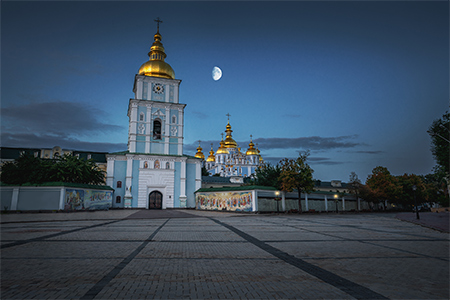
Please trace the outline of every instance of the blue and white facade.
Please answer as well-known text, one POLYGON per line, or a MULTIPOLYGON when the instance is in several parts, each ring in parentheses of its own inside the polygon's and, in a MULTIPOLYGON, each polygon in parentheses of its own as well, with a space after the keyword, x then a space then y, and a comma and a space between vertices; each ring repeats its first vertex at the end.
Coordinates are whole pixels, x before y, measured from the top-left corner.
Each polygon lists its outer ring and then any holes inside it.
POLYGON ((203 160, 203 165, 211 176, 218 174, 222 177, 239 178, 250 177, 254 175, 256 169, 264 162, 260 154, 260 150, 256 149, 251 137, 248 150, 244 153, 232 137, 232 133, 231 126, 228 119, 228 123, 225 130, 226 136, 225 140, 221 140, 220 145, 216 152, 213 151, 213 144, 211 144, 211 149, 206 160, 201 148, 200 144, 195 155, 194 156, 203 160))
POLYGON ((128 151, 107 154, 107 184, 115 189, 112 207, 152 208, 176 208, 195 207, 194 192, 201 187, 201 160, 191 156, 183 155, 184 119, 184 109, 186 105, 179 103, 179 88, 181 80, 174 79, 174 73, 170 66, 164 62, 165 54, 161 42, 159 31, 155 36, 155 40, 149 53, 150 60, 141 66, 139 73, 135 77, 133 90, 135 97, 129 100, 128 113, 129 122, 128 151), (151 199, 156 194, 160 199, 160 205, 155 207, 151 199))

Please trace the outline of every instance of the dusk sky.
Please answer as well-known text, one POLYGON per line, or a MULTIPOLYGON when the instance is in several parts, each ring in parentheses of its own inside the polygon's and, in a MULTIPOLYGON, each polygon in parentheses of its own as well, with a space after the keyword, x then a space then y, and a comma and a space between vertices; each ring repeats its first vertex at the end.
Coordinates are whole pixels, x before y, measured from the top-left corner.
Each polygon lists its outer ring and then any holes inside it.
POLYGON ((176 78, 181 79, 179 103, 186 103, 184 154, 195 155, 198 140, 202 141, 203 152, 207 155, 212 141, 216 152, 229 115, 234 138, 246 152, 251 134, 266 161, 274 163, 285 157, 294 158, 301 151, 310 150, 309 162, 314 171, 314 179, 347 181, 352 171, 364 182, 375 166, 386 166, 394 175, 431 173, 435 163, 430 151, 430 138, 427 131, 433 120, 441 117, 449 108, 449 1, 372 1, 207 2, 115 2, 109 1, 87 2, 19 2, 1 1, 1 145, 7 147, 51 148, 58 145, 65 149, 114 152, 127 150, 128 123, 127 110, 135 75, 145 61, 156 32, 155 18, 163 20, 160 31, 167 56, 166 61, 174 68, 176 78), (212 80, 211 73, 214 66, 221 67, 224 76, 218 81, 212 80))

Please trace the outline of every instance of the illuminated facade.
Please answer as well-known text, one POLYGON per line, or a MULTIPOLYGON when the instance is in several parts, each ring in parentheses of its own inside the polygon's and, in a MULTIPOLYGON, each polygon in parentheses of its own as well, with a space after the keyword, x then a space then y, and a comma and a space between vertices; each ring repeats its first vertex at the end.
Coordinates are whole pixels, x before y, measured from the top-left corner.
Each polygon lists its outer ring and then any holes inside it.
POLYGON ((154 41, 148 54, 150 59, 141 66, 135 78, 133 90, 135 97, 129 100, 128 113, 129 122, 128 151, 107 154, 107 184, 115 189, 113 207, 124 207, 153 208, 160 209, 182 207, 195 207, 194 191, 201 187, 201 160, 191 156, 183 155, 184 115, 185 104, 179 103, 179 87, 182 80, 175 79, 175 73, 169 64, 165 62, 166 55, 162 44, 158 25, 158 30, 154 37, 154 41))
POLYGON ((247 152, 241 152, 241 148, 239 148, 236 142, 232 137, 232 133, 231 126, 228 119, 225 132, 226 136, 224 141, 223 136, 219 147, 214 154, 213 144, 206 160, 201 148, 200 144, 194 157, 202 159, 204 166, 210 175, 218 174, 222 177, 248 177, 252 175, 257 167, 264 162, 263 161, 260 152, 255 146, 251 138, 247 152))

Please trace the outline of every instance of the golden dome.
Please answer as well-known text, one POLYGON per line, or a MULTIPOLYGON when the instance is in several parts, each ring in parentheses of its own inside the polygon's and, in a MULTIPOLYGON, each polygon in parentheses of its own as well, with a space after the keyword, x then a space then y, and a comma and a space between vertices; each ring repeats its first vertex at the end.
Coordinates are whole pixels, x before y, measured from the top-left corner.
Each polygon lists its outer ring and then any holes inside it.
POLYGON ((223 138, 221 142, 220 141, 220 146, 217 151, 216 154, 216 155, 219 154, 229 154, 229 152, 226 148, 225 145, 225 141, 224 143, 223 138))
POLYGON ((263 163, 263 159, 261 155, 260 156, 260 151, 258 148, 256 149, 259 156, 259 159, 260 163, 263 163))
POLYGON ((237 147, 237 143, 236 142, 232 137, 231 132, 232 132, 231 127, 228 120, 228 122, 225 132, 226 132, 225 145, 226 148, 235 148, 237 147))
POLYGON ((199 141, 199 146, 197 148, 197 153, 195 155, 196 158, 204 159, 205 158, 203 153, 202 152, 202 146, 201 148, 200 143, 199 141))
POLYGON ((215 161, 215 157, 213 149, 213 144, 211 144, 211 149, 209 153, 209 155, 206 161, 209 162, 213 162, 215 161))
POLYGON ((166 57, 165 51, 163 46, 161 42, 161 36, 158 29, 158 32, 154 36, 154 42, 151 47, 149 54, 148 52, 149 57, 149 61, 145 62, 140 68, 138 74, 148 76, 166 78, 171 79, 175 79, 175 74, 171 66, 164 61, 166 57))
POLYGON ((249 148, 246 153, 247 157, 249 155, 258 155, 258 150, 253 147, 255 146, 254 143, 252 141, 252 137, 251 140, 249 144, 249 148))

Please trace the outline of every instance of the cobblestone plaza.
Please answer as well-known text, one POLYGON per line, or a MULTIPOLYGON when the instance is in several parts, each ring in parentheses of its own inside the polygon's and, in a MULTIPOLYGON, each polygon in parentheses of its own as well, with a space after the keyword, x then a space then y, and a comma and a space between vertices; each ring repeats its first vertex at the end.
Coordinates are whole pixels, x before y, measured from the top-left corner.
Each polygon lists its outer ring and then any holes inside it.
POLYGON ((449 299, 449 234, 395 219, 395 214, 244 215, 235 213, 208 212, 191 210, 155 211, 120 210, 115 211, 70 213, 2 215, 1 235, 1 299, 143 299, 147 298, 170 299, 178 298, 205 299, 271 298, 322 299, 449 299))

